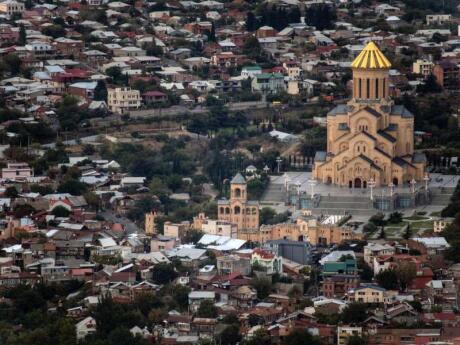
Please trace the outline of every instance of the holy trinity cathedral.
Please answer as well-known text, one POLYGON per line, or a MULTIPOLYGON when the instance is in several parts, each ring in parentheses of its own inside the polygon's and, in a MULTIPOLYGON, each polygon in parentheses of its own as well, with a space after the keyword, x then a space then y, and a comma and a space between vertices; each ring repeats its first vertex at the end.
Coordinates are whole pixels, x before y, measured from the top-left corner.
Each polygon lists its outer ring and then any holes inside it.
POLYGON ((404 106, 394 104, 389 95, 390 84, 389 75, 391 64, 375 44, 371 41, 352 63, 353 77, 353 98, 345 105, 339 105, 327 114, 327 152, 316 152, 313 174, 314 178, 321 182, 357 188, 366 188, 369 181, 373 179, 377 187, 386 186, 392 183, 396 186, 409 182, 413 179, 420 180, 424 177, 426 162, 425 154, 414 153, 414 117, 404 106))

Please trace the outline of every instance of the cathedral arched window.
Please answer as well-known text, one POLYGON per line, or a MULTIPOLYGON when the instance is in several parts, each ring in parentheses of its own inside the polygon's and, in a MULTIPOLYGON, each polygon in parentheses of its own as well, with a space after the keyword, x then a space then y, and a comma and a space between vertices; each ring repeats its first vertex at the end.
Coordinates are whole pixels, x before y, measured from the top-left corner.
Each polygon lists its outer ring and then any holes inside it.
POLYGON ((370 97, 370 79, 366 79, 366 98, 369 99, 370 97))
POLYGON ((241 197, 241 189, 237 188, 234 190, 234 196, 237 198, 241 197))
POLYGON ((222 207, 220 207, 220 213, 223 214, 224 212, 224 208, 222 207))
POLYGON ((234 214, 240 214, 241 212, 241 208, 239 206, 235 206, 234 209, 234 214))

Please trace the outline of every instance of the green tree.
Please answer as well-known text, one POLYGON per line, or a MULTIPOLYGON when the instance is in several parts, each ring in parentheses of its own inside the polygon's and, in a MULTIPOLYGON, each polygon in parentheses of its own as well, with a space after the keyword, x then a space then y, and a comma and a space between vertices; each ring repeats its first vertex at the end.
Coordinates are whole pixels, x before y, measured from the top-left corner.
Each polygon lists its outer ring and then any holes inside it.
POLYGON ((369 220, 369 222, 374 224, 376 226, 381 227, 379 226, 384 226, 386 225, 385 216, 383 213, 380 212, 372 216, 369 220))
POLYGON ((11 198, 17 198, 19 194, 17 190, 14 186, 10 186, 8 187, 7 187, 4 193, 6 197, 11 198))
POLYGON ((405 291, 415 278, 417 274, 417 272, 415 264, 411 262, 403 261, 401 262, 400 262, 396 270, 397 275, 401 290, 405 291))
POLYGON ((207 318, 216 318, 218 314, 217 312, 217 308, 215 306, 213 301, 209 300, 203 300, 200 304, 200 305, 197 311, 197 315, 198 317, 207 318))
POLYGON ((173 265, 169 263, 158 263, 153 267, 152 272, 152 279, 155 284, 160 284, 160 285, 169 283, 177 277, 177 273, 174 268, 174 265, 173 265))
POLYGON ((368 344, 367 340, 363 337, 358 335, 353 335, 350 337, 348 337, 346 344, 347 345, 366 345, 368 344))
POLYGON ((360 323, 367 319, 368 316, 367 311, 367 306, 363 303, 353 302, 349 304, 343 309, 343 310, 341 314, 341 320, 345 323, 349 324, 353 324, 360 323))
POLYGON ((245 24, 246 28, 247 31, 252 32, 256 30, 258 26, 257 19, 253 12, 248 10, 245 24))
POLYGON ((67 217, 70 215, 70 211, 64 207, 62 206, 57 206, 50 212, 56 217, 67 217))
POLYGON ((107 101, 107 90, 105 82, 103 80, 99 80, 94 91, 94 95, 93 99, 97 101, 107 101))
POLYGON ((400 212, 393 212, 389 215, 388 219, 388 223, 392 224, 396 224, 402 222, 402 220, 403 214, 400 212))
POLYGON ((265 329, 261 328, 254 332, 252 336, 247 339, 242 343, 245 345, 271 345, 271 337, 270 335, 265 329))
POLYGON ((399 288, 398 276, 396 270, 394 269, 387 269, 379 272, 375 277, 376 280, 379 285, 388 290, 398 290, 399 288))
POLYGON ((27 39, 26 30, 24 24, 21 24, 20 26, 19 35, 18 44, 22 46, 23 46, 27 43, 27 39))
POLYGON ((258 277, 260 278, 254 278, 250 281, 250 285, 256 289, 257 293, 257 297, 260 299, 264 299, 268 297, 271 292, 272 288, 272 283, 271 279, 263 277, 258 277))
POLYGON ((231 324, 224 328, 222 332, 218 335, 219 343, 219 344, 226 345, 234 345, 240 342, 241 341, 241 337, 239 328, 239 324, 231 324))
POLYGON ((57 191, 60 193, 69 193, 72 195, 78 196, 83 194, 87 191, 87 187, 88 188, 86 184, 75 179, 71 178, 64 181, 59 185, 57 191))
POLYGON ((188 296, 191 290, 187 287, 182 285, 176 285, 173 291, 173 298, 181 310, 186 310, 188 306, 188 296))
POLYGON ((276 215, 276 211, 272 208, 268 207, 263 207, 260 211, 259 215, 261 224, 270 224, 276 215))
POLYGON ((295 328, 295 329, 288 334, 284 339, 282 342, 282 345, 322 345, 322 343, 319 337, 314 336, 306 329, 295 328))

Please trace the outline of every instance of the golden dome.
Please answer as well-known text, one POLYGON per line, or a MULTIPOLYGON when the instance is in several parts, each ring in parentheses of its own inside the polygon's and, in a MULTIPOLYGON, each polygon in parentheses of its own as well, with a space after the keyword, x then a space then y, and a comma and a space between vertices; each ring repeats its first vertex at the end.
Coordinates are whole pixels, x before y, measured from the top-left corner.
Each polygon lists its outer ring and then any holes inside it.
POLYGON ((354 60, 351 65, 352 68, 369 69, 388 69, 392 66, 390 62, 379 49, 375 43, 371 41, 366 46, 354 60))

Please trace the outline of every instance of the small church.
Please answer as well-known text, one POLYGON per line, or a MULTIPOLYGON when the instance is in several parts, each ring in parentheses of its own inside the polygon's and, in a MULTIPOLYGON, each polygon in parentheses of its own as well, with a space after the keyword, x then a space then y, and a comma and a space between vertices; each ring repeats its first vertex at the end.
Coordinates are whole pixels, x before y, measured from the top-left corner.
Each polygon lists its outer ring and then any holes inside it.
POLYGON ((218 219, 231 222, 237 225, 238 231, 243 230, 259 230, 259 201, 247 200, 247 184, 246 180, 242 174, 238 173, 233 178, 230 183, 230 199, 224 199, 218 200, 218 219))
POLYGON ((387 186, 391 184, 396 187, 405 184, 414 179, 419 182, 424 177, 426 165, 426 158, 424 154, 414 152, 414 115, 402 105, 395 105, 390 96, 390 83, 389 74, 391 63, 380 50, 375 43, 369 42, 352 63, 353 79, 353 86, 352 99, 346 104, 336 106, 327 116, 327 151, 316 152, 313 170, 313 177, 319 182, 352 188, 366 188, 369 181, 373 181, 376 187, 387 186))

